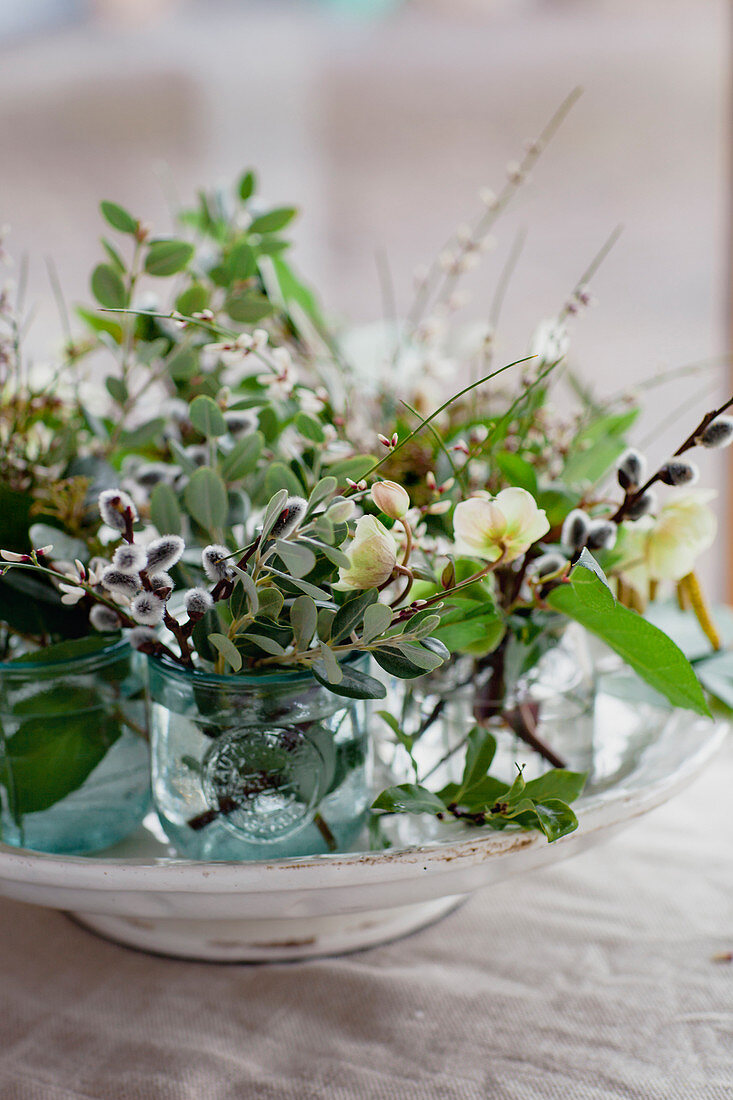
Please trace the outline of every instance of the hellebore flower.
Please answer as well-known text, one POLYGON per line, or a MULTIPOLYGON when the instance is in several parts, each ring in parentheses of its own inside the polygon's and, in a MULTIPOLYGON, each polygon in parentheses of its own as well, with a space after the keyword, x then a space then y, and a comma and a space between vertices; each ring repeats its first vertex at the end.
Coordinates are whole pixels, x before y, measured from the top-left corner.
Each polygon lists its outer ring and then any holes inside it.
POLYGON ((492 562, 497 561, 503 555, 504 562, 512 562, 549 531, 550 526, 544 510, 539 509, 532 495, 524 489, 513 487, 501 491, 496 497, 478 496, 459 503, 454 511, 454 529, 458 552, 492 562))
POLYGON ((657 518, 645 517, 633 524, 622 525, 619 547, 622 557, 618 567, 625 581, 641 592, 646 593, 650 581, 677 581, 693 571, 697 558, 713 544, 717 529, 717 518, 708 504, 716 495, 715 490, 695 490, 679 496, 662 507, 657 518))
POLYGON ((375 483, 372 487, 371 492, 372 500, 384 514, 395 520, 403 518, 410 509, 410 499, 406 490, 396 482, 386 480, 375 483))
POLYGON ((375 516, 364 516, 357 520, 354 538, 346 551, 350 564, 348 568, 341 567, 339 571, 339 580, 335 587, 342 590, 349 589, 367 589, 381 586, 391 577, 396 561, 397 550, 394 538, 375 516))

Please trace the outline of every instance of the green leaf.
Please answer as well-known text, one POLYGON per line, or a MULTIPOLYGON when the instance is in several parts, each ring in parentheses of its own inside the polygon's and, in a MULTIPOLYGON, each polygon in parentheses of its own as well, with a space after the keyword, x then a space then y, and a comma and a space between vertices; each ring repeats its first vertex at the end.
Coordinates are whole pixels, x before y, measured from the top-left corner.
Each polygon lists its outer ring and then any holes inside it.
POLYGON ((265 488, 267 493, 272 494, 281 489, 286 489, 289 495, 302 496, 304 487, 290 467, 281 462, 274 462, 269 465, 265 478, 265 488))
POLYGON ((93 270, 91 278, 91 290, 97 301, 104 307, 110 309, 124 309, 127 304, 127 293, 123 282, 117 270, 109 264, 100 264, 93 270))
POLYGON ((225 485, 219 474, 209 467, 200 467, 191 477, 184 491, 184 499, 187 507, 194 519, 208 532, 220 531, 225 525, 228 509, 228 499, 225 485))
POLYGON ((248 227, 248 233, 261 234, 270 233, 279 231, 290 223, 298 213, 297 208, 287 207, 280 207, 267 212, 255 218, 248 227))
POLYGON ((103 216, 109 225, 121 232, 132 235, 136 234, 138 227, 138 221, 134 218, 121 206, 113 202, 107 201, 100 202, 100 209, 103 216))
POLYGON ((31 525, 29 532, 30 540, 33 547, 38 548, 49 544, 53 546, 53 556, 55 560, 72 561, 77 558, 84 561, 88 559, 89 553, 86 543, 82 540, 73 537, 61 530, 44 523, 36 523, 31 525))
POLYGON ((339 685, 343 680, 343 671, 335 655, 328 645, 321 641, 319 648, 321 656, 321 663, 324 667, 325 677, 328 682, 329 686, 339 685))
POLYGON ((246 324, 255 324, 274 312, 274 308, 268 298, 263 295, 253 291, 237 291, 227 298, 224 307, 231 319, 246 324))
POLYGON ((266 586, 258 589, 259 606, 257 616, 277 621, 284 604, 284 597, 278 588, 266 586))
POLYGON ((550 606, 578 622, 608 645, 649 684, 673 704, 706 716, 710 713, 700 684, 691 665, 677 645, 664 633, 641 616, 617 602, 604 581, 603 574, 591 555, 584 551, 568 582, 559 585, 546 597, 550 606))
POLYGON ((126 273, 126 266, 120 254, 109 241, 102 237, 101 242, 113 266, 121 275, 126 273))
POLYGON ((513 452, 501 451, 493 456, 494 460, 505 477, 509 485, 522 488, 530 492, 535 499, 538 494, 538 486, 537 477, 534 467, 525 459, 513 452))
POLYGON ((189 418, 193 426, 203 435, 207 438, 214 438, 226 434, 227 428, 223 415, 219 407, 211 397, 204 395, 199 395, 193 399, 189 407, 189 418))
POLYGON ((306 439, 317 444, 322 444, 325 440, 325 434, 322 425, 313 417, 301 411, 296 414, 294 422, 296 428, 300 435, 306 439))
POLYGON ((198 362, 196 354, 191 348, 182 346, 173 350, 166 363, 169 375, 175 381, 186 381, 195 375, 198 369, 198 362))
POLYGON ((587 773, 572 772, 564 769, 552 769, 538 778, 526 782, 524 790, 525 795, 537 802, 545 803, 549 800, 560 800, 566 803, 571 802, 578 798, 582 791, 587 778, 587 773))
MULTIPOLYGON (((81 786, 121 734, 121 725, 100 706, 98 699, 95 707, 93 693, 67 686, 62 699, 49 700, 49 713, 30 716, 21 723, 16 733, 6 741, 5 763, 0 768, 0 780, 8 789, 8 797, 15 819, 20 820, 24 815, 48 809, 81 786), (64 709, 59 713, 61 703, 64 709)), ((28 701, 43 704, 42 692, 28 701)))
POLYGON ((114 401, 121 405, 125 403, 129 396, 128 388, 122 379, 115 376, 108 376, 105 380, 105 387, 114 401))
POLYGON ((296 598, 290 608, 290 621, 292 626, 297 650, 307 649, 316 631, 318 614, 316 605, 312 598, 303 594, 296 598))
POLYGON ((112 337, 115 343, 119 344, 122 342, 123 332, 121 325, 116 321, 103 314, 97 314, 83 307, 76 307, 75 312, 91 330, 97 333, 105 333, 112 337))
POLYGON ((419 677, 439 666, 443 663, 443 659, 436 656, 416 646, 411 646, 394 643, 389 645, 381 645, 372 649, 371 653, 376 662, 388 673, 402 679, 410 679, 419 677))
POLYGON ((274 639, 266 635, 249 632, 243 636, 245 641, 253 643, 267 653, 273 656, 284 656, 286 652, 285 648, 274 639))
POLYGON ((468 736, 464 768, 459 790, 456 799, 458 801, 480 782, 485 779, 495 754, 497 745, 495 737, 485 729, 475 726, 470 732, 468 736))
POLYGON ((445 812, 445 806, 436 794, 417 784, 406 783, 382 791, 372 805, 372 809, 396 813, 405 812, 415 814, 427 813, 432 814, 445 812))
POLYGON ((238 193, 241 200, 245 202, 250 198, 256 189, 256 174, 251 170, 247 170, 242 176, 239 182, 238 189, 238 193))
POLYGON ((387 605, 379 602, 375 602, 366 607, 363 618, 362 641, 367 643, 385 632, 391 625, 393 614, 391 608, 387 605))
POLYGON ((245 241, 240 241, 233 247, 229 256, 229 268, 233 281, 251 279, 256 273, 257 269, 255 250, 245 241))
POLYGON ((200 284, 194 284, 182 292, 177 298, 175 304, 176 309, 185 316, 192 316, 193 314, 201 312, 208 307, 209 301, 209 292, 207 288, 200 284))
POLYGON ((386 697, 386 688, 380 681, 352 667, 346 663, 341 663, 343 678, 338 684, 331 683, 326 676, 322 675, 315 665, 311 670, 316 680, 328 688, 337 695, 349 698, 364 699, 382 699, 386 697))
POLYGON ((150 244, 145 260, 145 271, 150 275, 157 277, 165 277, 176 273, 187 267, 194 255, 194 247, 190 243, 174 239, 159 239, 150 244))
POLYGON ((269 536, 271 529, 282 510, 289 495, 287 489, 279 489, 273 494, 266 507, 263 518, 260 539, 261 545, 265 542, 269 536))
POLYGON ((240 652, 230 638, 218 632, 215 632, 208 635, 209 642, 213 645, 235 672, 239 672, 242 667, 242 658, 240 652))
POLYGON ((347 637, 360 626, 367 608, 378 601, 378 592, 376 588, 371 588, 360 593, 341 606, 338 610, 332 625, 331 639, 333 643, 337 644, 347 637))
POLYGON ((256 615, 260 610, 260 602, 258 590, 256 585, 249 573, 237 566, 233 565, 232 567, 239 580, 246 597, 246 601, 249 613, 256 615))
POLYGON ((158 417, 127 431, 121 433, 119 439, 120 448, 132 450, 143 447, 155 441, 167 425, 167 419, 158 417))
POLYGON ((340 482, 344 482, 347 478, 358 482, 369 471, 376 461, 375 455, 355 455, 337 462, 328 466, 328 473, 340 482))
POLYGON ((150 499, 150 513, 152 522, 161 535, 170 534, 180 535, 182 528, 182 515, 176 494, 170 486, 164 483, 160 483, 154 487, 150 499))
POLYGON ((264 438, 261 433, 256 431, 237 442, 229 453, 220 461, 220 470, 225 482, 230 483, 240 480, 250 474, 255 470, 264 446, 264 438))
POLYGON ((550 843, 574 831, 578 826, 578 820, 572 809, 559 799, 548 799, 543 802, 535 803, 534 810, 541 828, 550 843))
POLYGON ((308 500, 308 506, 310 512, 320 503, 335 492, 338 484, 336 478, 331 476, 327 476, 320 479, 312 490, 308 500))
MULTIPOLYGON (((99 653, 108 648, 115 637, 108 634, 104 636, 94 635, 62 641, 45 647, 41 650, 28 652, 14 658, 10 663, 35 663, 39 661, 46 662, 61 662, 74 660, 99 653)), ((23 701, 31 705, 24 710, 21 703, 16 708, 14 713, 32 713, 36 710, 39 696, 34 695, 23 701)))
POLYGON ((316 558, 313 552, 306 546, 299 543, 282 540, 276 540, 275 545, 277 553, 284 563, 293 578, 301 579, 306 576, 315 568, 316 558))

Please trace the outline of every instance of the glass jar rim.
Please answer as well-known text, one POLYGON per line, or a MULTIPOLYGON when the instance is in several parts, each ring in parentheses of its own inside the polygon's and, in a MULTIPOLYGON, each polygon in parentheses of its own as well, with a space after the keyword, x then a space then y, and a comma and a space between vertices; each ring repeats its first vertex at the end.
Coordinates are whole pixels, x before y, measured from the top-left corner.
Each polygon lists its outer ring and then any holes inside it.
MULTIPOLYGON (((161 671, 165 676, 183 681, 221 687, 253 686, 267 684, 296 684, 311 681, 325 687, 329 685, 321 685, 309 669, 280 670, 276 672, 254 672, 219 674, 195 667, 191 668, 179 664, 165 655, 160 656, 149 654, 147 658, 149 665, 161 671)), ((344 664, 356 662, 359 658, 369 656, 363 651, 352 651, 338 662, 344 664)))
POLYGON ((25 679, 30 674, 52 669, 56 674, 79 669, 91 671, 117 660, 127 651, 133 652, 127 638, 121 637, 92 653, 75 657, 43 658, 44 649, 38 650, 39 659, 35 660, 35 654, 30 655, 22 660, 0 661, 0 676, 4 677, 11 676, 25 679))

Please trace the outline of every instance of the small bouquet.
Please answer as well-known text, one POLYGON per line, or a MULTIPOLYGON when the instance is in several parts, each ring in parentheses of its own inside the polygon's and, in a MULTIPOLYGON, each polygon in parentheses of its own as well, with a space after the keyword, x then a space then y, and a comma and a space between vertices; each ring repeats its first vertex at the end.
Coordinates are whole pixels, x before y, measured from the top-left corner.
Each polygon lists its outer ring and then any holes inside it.
POLYGON ((354 335, 331 332, 315 295, 285 259, 292 208, 261 209, 253 172, 244 173, 232 196, 200 194, 197 207, 180 215, 192 239, 161 238, 116 203, 102 203, 102 215, 130 247, 104 240, 107 259, 93 271, 91 286, 102 311, 79 310, 90 336, 67 346, 57 397, 45 399, 5 382, 23 418, 3 442, 10 476, 2 491, 24 499, 0 520, 3 565, 0 611, 7 637, 24 633, 42 647, 62 635, 122 633, 168 683, 152 701, 169 716, 153 726, 154 787, 159 809, 173 789, 163 824, 186 851, 185 831, 283 843, 309 820, 328 849, 336 846, 327 806, 352 797, 351 818, 361 824, 369 800, 374 815, 431 814, 493 829, 533 828, 554 840, 577 827, 570 804, 584 784, 542 737, 537 706, 524 704, 520 690, 572 620, 597 637, 669 704, 708 714, 704 664, 722 646, 694 573, 695 558, 715 539, 715 519, 688 455, 695 447, 726 447, 733 439, 732 400, 689 425, 675 454, 648 461, 627 439, 639 410, 627 401, 606 403, 582 395, 573 414, 554 413, 553 390, 566 375, 567 322, 590 301, 586 272, 555 319, 540 326, 527 357, 495 367, 493 326, 470 338, 451 321, 460 304, 459 282, 485 249, 495 223, 571 105, 566 102, 496 195, 484 192, 478 221, 459 228, 432 268, 420 276, 414 307, 394 335, 386 372, 370 362, 371 388, 351 357, 354 335), (416 750, 431 721, 408 731, 396 698, 468 660, 473 719, 439 764, 464 755, 452 781, 429 787, 416 750), (335 750, 343 726, 367 700, 386 700, 381 717, 410 763, 413 779, 364 798, 368 780, 362 749, 335 750), (668 581, 710 639, 696 669, 647 611, 668 581), (491 776, 497 715, 555 767, 536 779, 491 776), (20 631, 11 604, 29 580, 49 595, 36 631, 20 631), (104 364, 105 406, 78 379, 86 364, 104 364), (155 742, 170 737, 170 711, 186 725, 174 754, 156 756, 155 742), (295 684, 296 698, 274 710, 266 685, 295 684), (469 380, 450 396, 430 397, 459 368, 469 380), (191 692, 186 705, 170 702, 174 683, 191 692), (363 794, 343 793, 358 770, 363 794), (154 300, 141 290, 145 280, 157 288, 154 300))

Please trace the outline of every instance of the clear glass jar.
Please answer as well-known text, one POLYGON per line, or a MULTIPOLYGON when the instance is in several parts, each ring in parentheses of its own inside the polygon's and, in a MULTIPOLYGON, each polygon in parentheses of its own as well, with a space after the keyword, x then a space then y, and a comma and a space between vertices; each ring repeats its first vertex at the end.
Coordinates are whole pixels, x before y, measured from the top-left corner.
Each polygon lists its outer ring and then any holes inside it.
MULTIPOLYGON (((455 780, 456 759, 460 764, 463 754, 449 755, 477 721, 493 732, 498 742, 491 773, 510 781, 516 773, 515 763, 526 765, 525 774, 528 779, 554 766, 564 766, 575 771, 592 771, 594 746, 596 676, 585 632, 571 623, 527 674, 508 684, 502 677, 503 694, 496 695, 490 658, 479 664, 469 657, 459 657, 420 679, 393 683, 390 703, 403 731, 416 739, 414 755, 419 764, 421 777, 430 774, 430 786, 455 780), (520 731, 535 737, 551 749, 557 760, 546 760, 520 735, 520 731), (440 762, 445 755, 445 767, 440 762)), ((406 754, 383 731, 377 747, 381 764, 402 782, 415 778, 406 754)))
POLYGON ((152 711, 152 761, 153 795, 163 829, 180 854, 202 860, 252 860, 299 856, 349 849, 364 826, 371 800, 366 701, 337 697, 306 672, 224 675, 186 669, 165 658, 150 657, 148 674, 152 711))
POLYGON ((143 659, 123 640, 115 640, 86 655, 72 658, 48 659, 42 650, 16 661, 0 662, 0 838, 4 843, 48 852, 82 854, 105 849, 136 830, 150 806, 149 760, 143 659))

